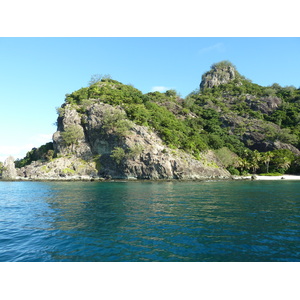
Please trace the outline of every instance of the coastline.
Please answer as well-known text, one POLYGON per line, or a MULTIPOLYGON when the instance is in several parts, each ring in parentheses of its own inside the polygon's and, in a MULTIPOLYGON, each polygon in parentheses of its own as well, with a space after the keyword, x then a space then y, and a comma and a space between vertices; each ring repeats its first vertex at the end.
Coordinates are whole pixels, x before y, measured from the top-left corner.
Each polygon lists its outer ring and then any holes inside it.
POLYGON ((253 180, 263 181, 274 180, 300 180, 300 175, 295 175, 283 174, 285 175, 275 176, 264 176, 258 175, 240 176, 234 176, 234 179, 238 179, 253 180))
POLYGON ((232 176, 227 178, 221 177, 220 178, 214 177, 191 178, 177 179, 173 178, 157 179, 139 179, 131 177, 129 178, 105 178, 101 177, 79 176, 67 176, 59 178, 55 177, 49 177, 31 178, 21 177, 17 176, 16 178, 12 179, 4 179, 0 178, 0 182, 14 181, 25 182, 69 182, 73 181, 90 182, 109 182, 124 181, 128 182, 137 181, 151 181, 160 182, 167 181, 165 182, 175 181, 173 182, 179 181, 183 182, 196 181, 248 181, 261 181, 284 180, 300 180, 300 175, 292 175, 286 174, 278 176, 264 176, 254 174, 256 175, 238 176, 232 176))

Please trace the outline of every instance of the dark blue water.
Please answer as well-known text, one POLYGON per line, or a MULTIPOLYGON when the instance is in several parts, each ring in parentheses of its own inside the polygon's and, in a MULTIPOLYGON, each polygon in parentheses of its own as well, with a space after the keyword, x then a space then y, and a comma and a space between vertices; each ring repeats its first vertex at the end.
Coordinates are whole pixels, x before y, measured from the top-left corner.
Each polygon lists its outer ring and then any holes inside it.
POLYGON ((85 182, 0 182, 0 261, 87 261, 159 261, 163 262, 172 261, 178 262, 185 261, 197 262, 210 261, 218 262, 223 261, 300 261, 300 182, 294 181, 233 181, 215 182, 107 182, 103 183, 85 182))

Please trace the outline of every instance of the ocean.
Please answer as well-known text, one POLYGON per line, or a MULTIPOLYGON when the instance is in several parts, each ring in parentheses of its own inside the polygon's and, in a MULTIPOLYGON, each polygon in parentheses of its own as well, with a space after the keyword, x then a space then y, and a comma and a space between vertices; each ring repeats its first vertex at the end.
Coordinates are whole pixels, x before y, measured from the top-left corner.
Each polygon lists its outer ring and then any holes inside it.
POLYGON ((146 181, 120 182, 0 182, 0 262, 7 262, 295 262, 300 261, 300 181, 279 181, 181 181, 159 182, 146 181))

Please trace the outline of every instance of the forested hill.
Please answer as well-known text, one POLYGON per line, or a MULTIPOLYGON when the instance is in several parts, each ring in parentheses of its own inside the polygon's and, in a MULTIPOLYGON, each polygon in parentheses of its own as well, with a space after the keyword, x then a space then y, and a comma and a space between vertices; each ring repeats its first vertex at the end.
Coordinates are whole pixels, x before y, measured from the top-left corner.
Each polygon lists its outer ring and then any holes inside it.
MULTIPOLYGON (((97 102, 111 105, 120 108, 126 114, 113 117, 114 130, 121 135, 128 129, 128 121, 146 127, 157 134, 169 148, 180 149, 191 155, 198 160, 202 159, 202 154, 212 149, 222 165, 233 174, 260 173, 278 172, 283 173, 300 173, 300 90, 292 86, 282 87, 275 83, 270 86, 264 87, 254 83, 240 74, 232 63, 225 61, 212 65, 210 70, 203 75, 198 89, 192 92, 184 99, 179 96, 175 90, 169 90, 164 93, 157 92, 143 93, 131 85, 125 85, 108 77, 95 79, 88 87, 82 88, 66 96, 65 103, 58 110, 59 117, 58 122, 64 115, 64 111, 67 106, 72 106, 81 116, 83 125, 87 118, 87 108, 97 102)), ((39 150, 39 159, 49 159, 49 153, 55 157, 57 150, 49 145, 44 152, 39 149, 33 149, 24 159, 16 161, 16 166, 21 167, 28 164, 35 159, 39 150)))

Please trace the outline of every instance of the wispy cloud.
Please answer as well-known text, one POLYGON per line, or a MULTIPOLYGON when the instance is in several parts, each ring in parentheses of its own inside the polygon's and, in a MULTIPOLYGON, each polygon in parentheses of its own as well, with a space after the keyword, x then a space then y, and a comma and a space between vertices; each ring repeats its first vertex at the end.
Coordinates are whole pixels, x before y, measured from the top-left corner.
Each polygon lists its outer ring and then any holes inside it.
POLYGON ((220 52, 224 52, 225 50, 225 45, 222 43, 218 43, 201 49, 197 52, 200 54, 202 54, 214 51, 220 52))
POLYGON ((155 86, 151 88, 151 92, 159 91, 160 92, 164 92, 173 88, 162 86, 155 86))

